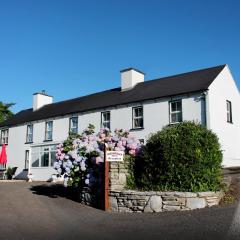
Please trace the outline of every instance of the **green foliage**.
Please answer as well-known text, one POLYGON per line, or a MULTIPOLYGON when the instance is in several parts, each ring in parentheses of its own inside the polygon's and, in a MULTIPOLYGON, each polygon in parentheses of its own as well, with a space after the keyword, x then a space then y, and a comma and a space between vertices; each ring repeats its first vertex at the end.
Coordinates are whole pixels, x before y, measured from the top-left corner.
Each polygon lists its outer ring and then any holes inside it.
POLYGON ((125 155, 124 160, 124 164, 126 169, 128 169, 128 172, 126 182, 126 188, 129 189, 135 189, 137 188, 136 181, 136 174, 134 170, 135 170, 135 162, 136 164, 135 159, 137 158, 129 155, 125 155))
POLYGON ((165 127, 161 131, 151 135, 143 151, 142 157, 140 159, 136 159, 129 167, 130 173, 128 183, 132 186, 133 176, 136 185, 138 188, 146 190, 158 190, 197 191, 215 191, 220 189, 221 177, 221 169, 222 155, 217 136, 212 132, 199 124, 191 122, 183 122, 183 123, 172 125, 165 127))
POLYGON ((13 103, 6 103, 0 102, 0 123, 6 120, 14 115, 10 109, 13 105, 16 105, 13 103))

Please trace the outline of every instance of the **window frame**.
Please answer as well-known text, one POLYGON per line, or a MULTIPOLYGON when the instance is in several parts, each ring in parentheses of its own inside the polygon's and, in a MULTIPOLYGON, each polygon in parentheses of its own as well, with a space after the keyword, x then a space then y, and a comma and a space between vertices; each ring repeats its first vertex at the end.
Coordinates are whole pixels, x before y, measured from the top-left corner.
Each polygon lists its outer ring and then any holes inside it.
POLYGON ((144 127, 144 110, 142 105, 138 106, 132 107, 132 129, 134 130, 139 129, 143 129, 144 127), (142 126, 138 127, 136 127, 134 122, 135 122, 134 120, 138 119, 136 120, 141 119, 142 119, 142 126), (136 118, 135 114, 135 111, 136 109, 140 109, 141 107, 142 111, 142 116, 137 116, 136 118))
POLYGON ((109 111, 103 111, 105 112, 101 112, 101 128, 108 128, 110 131, 111 127, 111 112, 109 111), (109 120, 104 120, 104 114, 109 114, 109 120), (109 127, 105 127, 104 124, 109 124, 109 127))
POLYGON ((46 145, 36 146, 31 148, 31 168, 53 168, 54 160, 55 162, 55 157, 57 150, 57 144, 48 144, 50 145, 46 145), (46 154, 48 155, 48 164, 47 166, 43 166, 42 163, 42 156, 43 158, 45 153, 46 154), (33 166, 33 159, 35 159, 36 158, 32 156, 35 155, 36 155, 38 162, 38 166, 33 166), (48 151, 44 150, 47 148, 48 148, 48 151), (52 153, 54 157, 52 159, 52 153), (54 149, 51 148, 54 147, 54 149), (36 149, 37 151, 34 150, 36 149))
POLYGON ((78 134, 78 116, 73 116, 69 118, 69 133, 78 134), (77 119, 77 126, 74 128, 72 126, 72 119, 77 119), (72 131, 72 129, 77 129, 76 130, 76 132, 72 131))
POLYGON ((177 124, 183 122, 183 112, 182 103, 182 99, 175 99, 177 100, 173 100, 169 101, 169 124, 177 124), (172 104, 175 103, 176 103, 179 102, 181 103, 181 110, 172 111, 172 104), (177 121, 173 122, 172 119, 172 114, 179 114, 177 113, 181 113, 181 121, 177 121))
POLYGON ((9 135, 9 129, 7 128, 3 129, 1 129, 1 137, 0 141, 1 145, 8 145, 9 135))
POLYGON ((53 121, 48 121, 46 122, 45 123, 45 140, 43 141, 52 141, 53 139, 53 121), (48 124, 50 124, 51 122, 51 130, 52 131, 48 130, 48 124), (51 132, 51 138, 48 139, 47 137, 49 132, 51 132))
POLYGON ((30 155, 30 150, 25 150, 25 164, 24 162, 25 168, 23 169, 28 170, 29 169, 29 165, 30 155))
POLYGON ((229 123, 233 123, 232 112, 232 102, 228 100, 226 100, 226 106, 227 110, 226 108, 227 112, 227 122, 229 123))
POLYGON ((26 139, 26 143, 33 143, 33 128, 33 124, 28 124, 27 126, 26 139), (29 131, 29 127, 31 127, 32 128, 32 132, 30 134, 29 131), (29 136, 31 136, 31 141, 29 141, 29 136))

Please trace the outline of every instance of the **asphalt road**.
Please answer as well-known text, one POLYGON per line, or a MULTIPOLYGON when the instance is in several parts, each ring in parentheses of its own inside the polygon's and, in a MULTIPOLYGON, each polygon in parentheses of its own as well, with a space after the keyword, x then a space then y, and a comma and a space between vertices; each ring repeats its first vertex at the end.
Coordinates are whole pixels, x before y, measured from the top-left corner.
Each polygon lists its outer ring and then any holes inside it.
POLYGON ((164 239, 189 239, 193 240, 204 239, 240 239, 240 202, 229 206, 182 212, 166 212, 151 214, 128 214, 112 213, 106 212, 82 205, 70 199, 65 192, 59 191, 60 189, 44 183, 0 183, 0 239, 29 239, 33 240, 38 239, 95 239, 93 240, 102 239, 156 239, 160 240, 164 239))

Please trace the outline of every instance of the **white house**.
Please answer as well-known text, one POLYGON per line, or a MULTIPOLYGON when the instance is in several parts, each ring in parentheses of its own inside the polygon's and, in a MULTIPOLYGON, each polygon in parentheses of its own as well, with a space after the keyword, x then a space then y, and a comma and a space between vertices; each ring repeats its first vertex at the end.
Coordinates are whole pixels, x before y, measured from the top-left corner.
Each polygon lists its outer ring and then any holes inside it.
POLYGON ((8 166, 17 167, 17 177, 26 177, 28 171, 33 174, 35 180, 48 180, 55 171, 52 167, 55 157, 56 144, 65 140, 70 132, 80 132, 90 124, 95 125, 97 131, 102 127, 130 129, 139 139, 146 140, 149 134, 160 130, 163 126, 180 122, 186 120, 193 120, 199 122, 215 132, 219 137, 224 156, 223 167, 240 166, 240 113, 239 109, 240 103, 239 91, 227 65, 222 65, 216 67, 195 71, 149 81, 144 81, 144 73, 132 68, 121 71, 121 87, 61 102, 53 103, 53 97, 42 92, 33 94, 33 107, 22 111, 0 125, 1 133, 1 144, 7 144, 8 166))

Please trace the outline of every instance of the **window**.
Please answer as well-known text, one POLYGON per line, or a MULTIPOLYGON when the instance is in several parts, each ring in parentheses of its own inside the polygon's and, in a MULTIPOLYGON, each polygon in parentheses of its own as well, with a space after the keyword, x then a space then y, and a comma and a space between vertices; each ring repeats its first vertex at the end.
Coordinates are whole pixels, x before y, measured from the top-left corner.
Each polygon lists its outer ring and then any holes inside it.
POLYGON ((27 131, 26 142, 28 143, 32 143, 33 141, 33 125, 31 124, 29 125, 27 125, 27 131))
POLYGON ((53 125, 53 121, 48 121, 50 122, 46 122, 45 129, 45 141, 51 141, 52 139, 53 125))
POLYGON ((78 117, 71 117, 69 121, 69 132, 72 133, 77 134, 78 132, 78 117))
POLYGON ((176 100, 178 101, 171 101, 170 104, 170 124, 182 122, 182 101, 180 100, 176 100))
POLYGON ((110 112, 109 111, 107 112, 102 112, 101 115, 101 128, 106 128, 110 129, 110 112))
POLYGON ((4 129, 2 130, 1 131, 1 144, 8 144, 8 136, 9 130, 8 129, 4 129))
POLYGON ((226 101, 227 105, 227 122, 232 123, 232 106, 231 101, 226 100, 228 101, 226 101))
POLYGON ((25 169, 27 170, 29 166, 29 150, 26 150, 25 153, 25 169))
POLYGON ((132 128, 135 129, 139 128, 143 128, 143 107, 141 106, 137 107, 133 107, 132 112, 132 128))
POLYGON ((47 146, 43 146, 33 147, 31 153, 32 151, 31 157, 32 163, 32 167, 52 167, 54 162, 56 158, 56 145, 51 145, 47 146))

